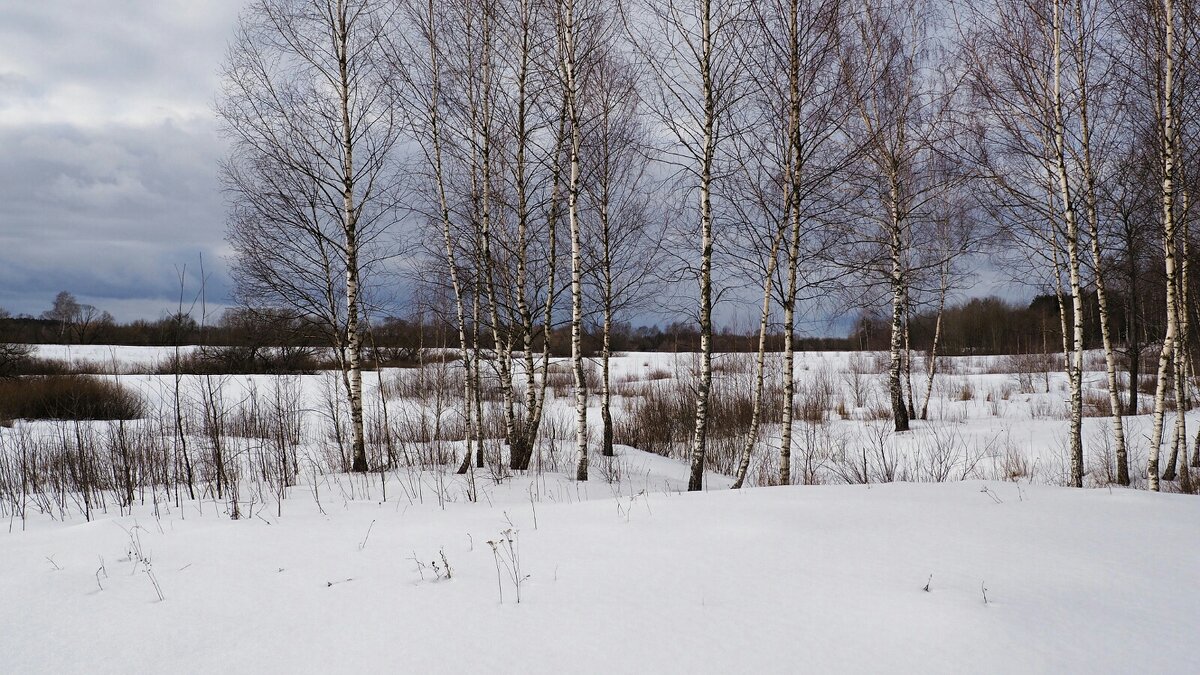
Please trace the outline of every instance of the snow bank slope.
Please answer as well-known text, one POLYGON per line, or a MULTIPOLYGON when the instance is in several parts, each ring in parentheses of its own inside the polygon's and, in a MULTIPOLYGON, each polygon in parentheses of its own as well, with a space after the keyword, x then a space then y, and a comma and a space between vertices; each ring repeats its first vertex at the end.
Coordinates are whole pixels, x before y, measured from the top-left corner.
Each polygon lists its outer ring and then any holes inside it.
POLYGON ((1120 490, 1082 490, 976 483, 776 488, 688 495, 653 493, 572 503, 520 501, 468 504, 346 502, 323 495, 324 516, 303 492, 284 502, 284 512, 231 523, 212 511, 102 519, 92 523, 45 524, 0 536, 0 672, 317 672, 383 669, 400 672, 1189 672, 1196 664, 1180 650, 1200 622, 1200 587, 1195 582, 1200 553, 1200 499, 1120 490), (511 578, 501 564, 500 603, 496 559, 487 541, 514 527, 523 581, 519 606, 511 578), (132 529, 166 598, 159 602, 148 575, 126 557, 132 529), (452 579, 439 579, 431 564, 441 552, 452 567, 452 579))

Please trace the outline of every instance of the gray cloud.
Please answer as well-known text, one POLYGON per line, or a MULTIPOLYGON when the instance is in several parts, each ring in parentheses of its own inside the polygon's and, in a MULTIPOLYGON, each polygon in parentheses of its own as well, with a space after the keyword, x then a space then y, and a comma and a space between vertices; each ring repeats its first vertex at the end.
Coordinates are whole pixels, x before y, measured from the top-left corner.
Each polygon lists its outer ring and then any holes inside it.
POLYGON ((56 292, 64 289, 123 318, 156 316, 173 305, 178 295, 178 267, 188 266, 191 287, 199 287, 198 261, 203 254, 210 280, 208 296, 215 305, 227 299, 229 286, 222 257, 225 207, 217 185, 217 164, 224 151, 210 107, 218 84, 217 70, 243 0, 204 4, 188 0, 103 2, 77 0, 18 4, 7 8, 0 29, 0 307, 36 314, 47 307, 56 292))

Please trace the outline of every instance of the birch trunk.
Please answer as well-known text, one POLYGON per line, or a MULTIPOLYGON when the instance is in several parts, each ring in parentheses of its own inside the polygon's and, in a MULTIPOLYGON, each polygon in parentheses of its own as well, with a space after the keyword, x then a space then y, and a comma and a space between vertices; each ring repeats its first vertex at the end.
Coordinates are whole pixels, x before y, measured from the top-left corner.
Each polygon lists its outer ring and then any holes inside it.
POLYGON ((787 258, 787 286, 783 297, 784 319, 783 366, 784 387, 781 425, 779 483, 785 485, 791 484, 791 455, 795 397, 794 352, 795 308, 797 300, 801 225, 801 192, 803 180, 803 144, 801 122, 802 95, 801 90, 801 30, 800 3, 796 0, 790 0, 788 20, 789 46, 788 156, 787 160, 788 180, 785 205, 785 212, 790 219, 789 244, 787 258))
POLYGON ((732 489, 738 489, 743 486, 752 457, 753 449, 758 440, 765 378, 766 345, 774 274, 780 246, 782 231, 773 239, 763 284, 763 296, 758 337, 754 389, 752 397, 752 411, 750 425, 745 438, 732 489))
MULTIPOLYGON (((1090 86, 1087 73, 1084 34, 1081 29, 1077 38, 1076 69, 1080 92, 1080 126, 1083 156, 1082 168, 1084 180, 1091 253, 1095 277, 1098 309, 1106 367, 1106 372, 1111 419, 1111 431, 1114 439, 1117 476, 1117 482, 1122 485, 1129 485, 1128 461, 1121 403, 1117 378, 1116 355, 1111 331, 1108 295, 1100 239, 1095 173, 1091 149, 1091 129, 1089 105, 1090 86)), ((1082 0, 1074 0, 1076 24, 1084 25, 1082 0)))
POLYGON ((711 0, 702 0, 699 4, 700 14, 701 46, 699 55, 703 103, 703 143, 700 171, 699 199, 701 254, 699 284, 699 316, 701 359, 701 369, 696 395, 696 411, 690 461, 689 492, 703 489, 703 482, 708 423, 708 410, 712 379, 712 289, 713 217, 711 199, 712 178, 715 159, 716 127, 716 108, 712 67, 713 43, 711 0))
MULTIPOLYGON (((538 425, 529 418, 537 407, 538 389, 536 379, 537 371, 533 347, 534 335, 534 314, 527 299, 529 242, 529 179, 527 171, 528 117, 529 96, 528 85, 532 22, 531 7, 528 0, 523 0, 519 5, 519 18, 521 25, 521 40, 516 77, 516 154, 513 171, 516 196, 517 240, 517 267, 515 293, 518 315, 521 321, 522 351, 524 366, 525 400, 524 416, 519 424, 514 423, 515 433, 509 438, 510 468, 514 470, 525 470, 529 467, 538 425), (530 435, 531 427, 534 435, 530 435)), ((552 287, 547 287, 546 292, 552 294, 552 287)))
MULTIPOLYGON (((795 311, 798 286, 798 273, 800 245, 799 181, 798 164, 793 170, 791 219, 788 258, 787 287, 783 304, 784 311, 783 360, 782 372, 784 379, 784 395, 781 425, 779 483, 788 486, 791 482, 791 453, 793 429, 795 391, 794 354, 795 311)), ((793 152, 798 155, 798 145, 793 152)))
POLYGON ((910 427, 907 408, 904 398, 901 377, 901 369, 905 283, 902 262, 902 230, 903 224, 898 205, 899 193, 896 183, 898 179, 893 173, 891 197, 890 243, 891 271, 889 277, 892 295, 892 310, 890 334, 889 390, 894 421, 895 431, 900 432, 908 431, 910 427))
MULTIPOLYGON (((1187 385, 1191 369, 1190 351, 1187 346, 1189 330, 1188 311, 1188 290, 1189 250, 1185 224, 1183 234, 1178 237, 1181 250, 1176 296, 1176 319, 1178 326, 1174 351, 1175 393, 1177 405, 1176 423, 1170 459, 1163 475, 1164 480, 1174 480, 1177 475, 1177 468, 1181 452, 1185 465, 1187 460, 1186 412, 1190 409, 1190 399, 1187 385)), ((1178 471, 1182 488, 1185 481, 1189 484, 1186 491, 1190 491, 1190 479, 1186 465, 1178 471)), ((1182 203, 1181 213, 1186 213, 1186 203, 1182 203)), ((1182 198, 1186 199, 1186 192, 1182 198)))
MULTIPOLYGON (((547 218, 547 233, 549 244, 547 282, 547 288, 543 308, 543 339, 541 356, 542 370, 542 378, 538 387, 539 395, 533 398, 534 406, 528 417, 525 432, 529 450, 532 451, 538 432, 546 399, 548 384, 546 375, 550 361, 550 350, 554 301, 554 291, 557 275, 557 245, 558 205, 560 198, 562 180, 559 159, 566 132, 568 111, 565 101, 561 106, 556 142, 556 149, 552 172, 552 187, 550 201, 550 207, 547 218)), ((527 456, 526 467, 529 461, 527 456)))
POLYGON ((1054 115, 1054 165, 1066 228, 1068 278, 1072 300, 1073 329, 1068 370, 1071 404, 1069 433, 1071 472, 1071 486, 1083 487, 1082 411, 1083 329, 1083 306, 1078 221, 1067 168, 1064 109, 1061 87, 1061 47, 1063 31, 1060 1, 1055 0, 1054 13, 1053 77, 1054 115))
POLYGON ((346 263, 347 336, 346 341, 350 404, 353 435, 352 460, 352 472, 366 472, 368 467, 365 449, 361 361, 361 337, 359 325, 360 303, 360 280, 357 221, 358 211, 355 201, 354 130, 350 120, 351 88, 349 69, 349 38, 345 2, 338 0, 336 8, 336 49, 339 75, 338 90, 341 120, 343 203, 342 214, 346 263))
MULTIPOLYGON (((1193 337, 1191 317, 1194 310, 1191 300, 1190 285, 1188 274, 1190 255, 1190 227, 1186 216, 1190 213, 1189 203, 1189 192, 1186 187, 1181 190, 1181 206, 1180 211, 1182 220, 1181 237, 1183 248, 1181 311, 1181 324, 1180 329, 1182 344, 1186 359, 1187 382, 1193 385, 1197 381, 1195 367, 1195 362, 1191 342, 1193 337)), ((1196 440, 1191 455, 1190 468, 1200 468, 1200 453, 1196 451, 1200 446, 1200 440, 1196 440)), ((1191 410, 1191 396, 1192 388, 1185 385, 1186 409, 1191 410)), ((1187 492, 1192 490, 1192 483, 1189 471, 1187 477, 1187 492)), ((1198 430, 1196 439, 1200 439, 1200 430, 1198 430)), ((1184 445, 1186 462, 1186 441, 1184 445)), ((1181 473, 1181 486, 1183 477, 1181 473)))
POLYGON ((587 412, 587 392, 582 349, 582 317, 583 305, 581 228, 579 216, 581 125, 579 103, 575 38, 575 15, 574 0, 561 0, 560 9, 561 66, 570 126, 568 202, 568 215, 571 243, 572 276, 571 285, 572 306, 571 325, 571 359, 574 376, 576 416, 576 480, 584 481, 588 479, 587 412))
POLYGON ((1163 226, 1164 266, 1166 285, 1167 326, 1160 355, 1155 398, 1154 419, 1149 451, 1148 468, 1148 488, 1153 491, 1160 490, 1159 462, 1165 407, 1166 380, 1172 364, 1178 329, 1177 323, 1176 290, 1174 176, 1175 172, 1174 49, 1174 13, 1173 0, 1163 0, 1165 37, 1165 48, 1163 56, 1162 121, 1161 153, 1162 169, 1161 197, 1163 226))
POLYGON ((611 338, 613 323, 614 302, 613 263, 611 252, 611 235, 609 215, 609 206, 610 202, 608 173, 606 170, 603 177, 602 196, 599 206, 599 217, 601 226, 602 266, 602 282, 603 314, 601 368, 602 372, 601 397, 602 432, 601 455, 607 457, 614 457, 613 439, 614 435, 611 407, 611 338))
POLYGON ((467 326, 463 287, 458 273, 458 263, 453 240, 453 229, 446 189, 443 159, 440 103, 441 85, 441 67, 438 51, 435 3, 429 0, 426 18, 428 34, 431 80, 428 117, 430 122, 433 166, 447 270, 454 296, 456 325, 460 352, 464 370, 463 385, 463 414, 467 436, 465 440, 465 463, 469 465, 471 456, 474 425, 472 410, 472 354, 467 337, 467 326))
POLYGON ((948 286, 948 275, 944 264, 940 272, 941 283, 939 293, 938 309, 935 322, 935 330, 927 362, 927 376, 926 389, 922 405, 920 420, 927 420, 929 403, 932 392, 934 378, 936 374, 937 359, 942 327, 942 322, 948 286))
POLYGON ((906 292, 904 330, 903 334, 904 338, 904 379, 907 396, 907 413, 910 421, 916 417, 915 404, 912 382, 912 355, 910 330, 911 322, 911 300, 906 292))
MULTIPOLYGON (((494 133, 492 100, 495 75, 493 57, 492 17, 488 7, 482 10, 481 32, 483 54, 480 65, 480 85, 482 94, 480 98, 479 136, 480 156, 478 169, 480 202, 478 217, 481 224, 481 241, 482 245, 480 273, 483 277, 488 306, 488 316, 493 344, 493 355, 499 388, 502 396, 505 428, 505 441, 511 445, 517 429, 515 414, 515 390, 513 386, 512 333, 500 320, 501 299, 497 289, 495 274, 495 261, 491 244, 494 236, 492 219, 493 199, 493 137, 494 133)), ((483 453, 477 456, 477 466, 483 467, 483 453)))

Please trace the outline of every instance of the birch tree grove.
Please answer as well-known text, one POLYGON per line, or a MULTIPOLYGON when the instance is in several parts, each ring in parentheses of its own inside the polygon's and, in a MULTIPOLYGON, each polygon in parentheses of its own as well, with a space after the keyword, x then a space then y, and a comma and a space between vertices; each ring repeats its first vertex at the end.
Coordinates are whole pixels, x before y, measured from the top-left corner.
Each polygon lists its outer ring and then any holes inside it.
MULTIPOLYGON (((561 470, 559 443, 571 442, 571 473, 579 482, 613 474, 619 442, 640 443, 632 408, 659 403, 613 357, 640 338, 631 324, 689 316, 676 334, 693 339, 693 365, 662 419, 687 419, 657 450, 688 463, 688 490, 705 489, 707 468, 731 473, 733 485, 821 480, 809 465, 845 460, 847 441, 817 431, 834 409, 847 422, 891 418, 879 432, 880 464, 894 433, 916 432, 916 444, 938 423, 942 352, 968 353, 955 296, 973 300, 976 262, 990 257, 978 279, 1006 274, 1036 298, 1028 309, 1042 333, 1021 333, 1016 349, 1062 358, 1058 384, 1047 371, 1041 398, 1064 418, 1063 481, 1072 486, 1111 483, 1188 491, 1200 460, 1185 417, 1195 400, 1198 334, 1193 233, 1200 184, 1200 21, 1193 0, 862 0, 253 0, 226 57, 218 114, 232 145, 221 175, 231 205, 228 226, 238 300, 250 309, 318 328, 341 369, 331 414, 344 471, 390 470, 401 459, 390 436, 377 462, 367 429, 390 427, 384 369, 378 371, 382 425, 364 418, 363 370, 382 365, 364 357, 364 339, 380 338, 368 316, 395 324, 379 297, 434 297, 443 368, 460 380, 427 416, 477 499, 474 476, 485 466, 497 481, 522 471, 561 470), (885 410, 855 379, 854 405, 816 405, 829 391, 795 372, 808 316, 844 322, 847 309, 863 310, 855 336, 886 353, 885 410), (730 349, 752 352, 743 378, 714 359, 728 328, 744 318, 753 334, 730 338, 730 349), (1151 351, 1158 354, 1149 434, 1137 433, 1139 379, 1146 392, 1151 351), (1102 347, 1104 377, 1085 357, 1102 347), (1087 415, 1108 419, 1086 435, 1087 415)), ((866 453, 845 480, 869 480, 866 453)))
POLYGON ((260 0, 247 9, 223 71, 225 87, 217 110, 234 147, 222 173, 234 211, 228 238, 240 257, 236 272, 244 298, 291 307, 298 315, 321 317, 342 367, 343 381, 350 410, 353 439, 349 470, 368 471, 363 422, 362 355, 364 273, 382 256, 380 236, 394 215, 395 176, 392 153, 400 135, 394 105, 380 67, 379 50, 384 30, 385 2, 370 0, 260 0))

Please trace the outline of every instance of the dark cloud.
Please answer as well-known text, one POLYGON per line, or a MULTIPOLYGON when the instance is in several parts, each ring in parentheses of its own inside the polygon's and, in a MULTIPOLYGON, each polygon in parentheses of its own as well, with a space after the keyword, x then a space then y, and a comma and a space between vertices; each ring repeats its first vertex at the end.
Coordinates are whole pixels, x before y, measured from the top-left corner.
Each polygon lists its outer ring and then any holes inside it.
POLYGON ((0 308, 35 314, 48 306, 55 293, 64 289, 122 318, 158 315, 178 299, 178 269, 187 264, 192 289, 199 286, 199 259, 203 256, 209 277, 208 297, 215 305, 227 300, 229 286, 222 257, 225 207, 217 185, 217 165, 224 151, 210 106, 218 86, 217 70, 243 2, 198 3, 190 0, 103 2, 77 0, 13 4, 0 25, 0 308))

